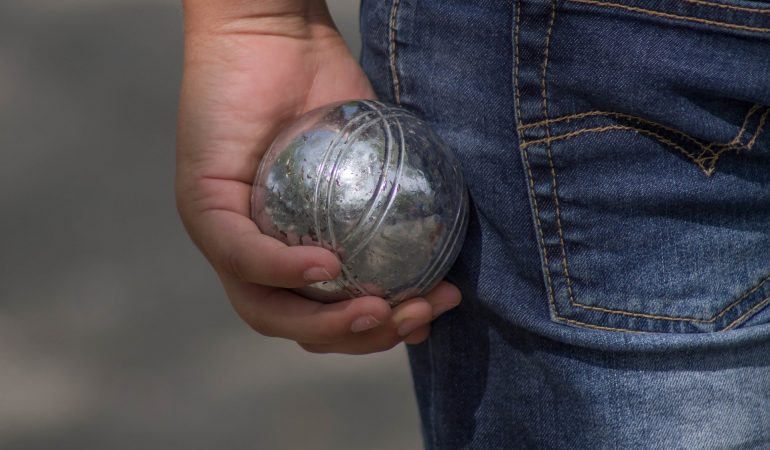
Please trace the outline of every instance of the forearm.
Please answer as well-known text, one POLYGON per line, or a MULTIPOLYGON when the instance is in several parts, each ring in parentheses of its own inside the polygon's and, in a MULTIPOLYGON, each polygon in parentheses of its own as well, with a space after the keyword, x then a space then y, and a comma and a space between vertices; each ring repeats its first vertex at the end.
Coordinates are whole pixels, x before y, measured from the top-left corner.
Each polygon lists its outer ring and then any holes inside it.
POLYGON ((189 34, 201 31, 232 33, 244 32, 261 34, 294 35, 301 33, 301 37, 306 37, 309 29, 318 27, 334 29, 325 0, 182 0, 185 14, 185 32, 189 34))

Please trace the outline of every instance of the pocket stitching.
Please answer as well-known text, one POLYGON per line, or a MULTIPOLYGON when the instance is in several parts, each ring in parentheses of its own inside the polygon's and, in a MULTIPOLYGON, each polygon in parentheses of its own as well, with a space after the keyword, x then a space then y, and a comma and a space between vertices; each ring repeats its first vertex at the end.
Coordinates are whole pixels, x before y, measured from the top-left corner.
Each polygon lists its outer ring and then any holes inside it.
POLYGON ((739 325, 750 318, 758 311, 767 305, 770 301, 770 296, 769 296, 758 303, 751 308, 746 312, 737 318, 721 331, 726 331, 730 330, 739 325))
MULTIPOLYGON (((568 293, 571 303, 574 296, 566 253, 566 248, 560 216, 561 216, 560 205, 558 195, 558 187, 557 178, 553 162, 550 129, 550 124, 546 124, 545 128, 546 132, 546 147, 547 159, 551 175, 551 195, 553 199, 555 208, 555 215, 560 247, 562 262, 561 262, 568 293)), ((549 52, 552 33, 556 17, 556 0, 551 0, 551 12, 550 21, 547 29, 546 40, 544 46, 544 59, 541 80, 541 88, 543 118, 547 121, 549 121, 547 95, 547 71, 549 60, 549 52)))
POLYGON ((757 27, 710 20, 697 17, 685 16, 668 13, 626 5, 608 2, 592 0, 566 0, 576 3, 581 3, 604 7, 622 9, 647 15, 688 22, 693 22, 716 26, 717 27, 762 33, 770 33, 770 28, 757 27))
POLYGON ((747 128, 750 119, 756 111, 761 110, 761 105, 756 104, 749 109, 739 133, 729 142, 723 143, 713 142, 706 144, 683 132, 656 122, 632 115, 616 112, 590 111, 532 123, 519 126, 520 130, 546 125, 553 123, 572 120, 590 116, 618 117, 647 124, 676 134, 700 147, 701 151, 697 156, 674 142, 652 131, 629 125, 613 125, 601 127, 589 127, 581 128, 559 135, 523 142, 522 147, 546 143, 552 141, 569 139, 588 132, 603 132, 617 130, 638 132, 654 138, 667 145, 677 150, 693 161, 708 177, 715 172, 717 161, 722 154, 729 150, 751 150, 764 130, 768 116, 770 116, 770 106, 765 110, 759 118, 757 128, 747 144, 739 144, 747 128), (714 147, 720 147, 716 152, 714 147))
MULTIPOLYGON (((572 305, 586 309, 615 314, 627 315, 635 317, 673 321, 684 321, 707 324, 716 322, 720 318, 739 303, 762 287, 766 282, 770 281, 770 275, 762 279, 758 284, 744 292, 741 296, 725 307, 714 316, 709 319, 703 319, 681 316, 664 316, 621 310, 617 310, 583 304, 571 301, 572 305)), ((767 300, 763 299, 760 304, 767 300)), ((742 319, 742 316, 737 319, 736 320, 742 319)))
MULTIPOLYGON (((653 319, 673 321, 685 321, 693 323, 713 323, 770 280, 770 274, 709 319, 666 316, 603 308, 579 303, 575 300, 571 285, 558 203, 557 180, 550 149, 550 142, 556 138, 568 139, 577 135, 568 136, 564 135, 554 137, 550 136, 550 122, 547 112, 547 97, 546 80, 550 39, 556 15, 556 0, 551 0, 552 9, 550 21, 546 36, 541 84, 541 94, 543 98, 543 109, 545 120, 547 138, 528 142, 520 138, 520 145, 529 177, 529 196, 533 203, 540 247, 543 253, 543 259, 551 311, 556 319, 562 321, 591 328, 632 333, 642 333, 646 331, 623 328, 604 327, 560 316, 555 304, 555 295, 544 238, 540 216, 534 189, 534 182, 526 148, 534 143, 546 143, 547 155, 552 177, 552 196, 555 205, 556 223, 560 239, 562 258, 562 265, 569 295, 569 301, 572 306, 614 314, 653 319)), ((515 98, 517 114, 518 130, 523 130, 525 126, 521 123, 520 96, 518 81, 519 55, 520 0, 516 0, 515 35, 515 55, 516 63, 514 71, 515 98)), ((760 301, 725 327, 721 331, 729 330, 758 310, 765 304, 770 301, 769 297, 760 301)), ((761 131, 770 109, 769 107, 762 115, 757 129, 749 143, 753 145, 761 131)), ((645 134, 655 135, 663 141, 669 140, 647 130, 635 129, 645 134)), ((752 107, 747 114, 745 122, 756 109, 752 107)), ((745 131, 744 126, 734 140, 739 139, 745 131)), ((586 0, 570 0, 574 1, 588 1, 586 0)))
MULTIPOLYGON (((713 147, 729 147, 739 145, 744 133, 745 133, 750 117, 757 111, 762 108, 760 104, 754 104, 748 111, 741 128, 736 136, 728 143, 721 144, 719 143, 711 143, 704 148, 704 150, 709 149, 709 150, 713 147)), ((766 111, 760 118, 760 122, 753 138, 748 144, 749 148, 753 145, 754 138, 760 133, 764 124, 764 117, 766 117, 768 111, 766 111)))
MULTIPOLYGON (((523 138, 519 132, 521 142, 519 148, 522 154, 525 167, 528 173, 528 195, 533 206, 534 211, 535 227, 537 231, 538 247, 543 251, 543 267, 546 275, 545 279, 549 301, 549 309, 554 316, 560 317, 556 310, 554 289, 552 283, 552 276, 550 272, 548 255, 544 240, 543 228, 541 222, 537 199, 534 193, 534 178, 528 156, 528 152, 523 145, 523 138)), ((515 61, 513 78, 514 82, 514 95, 516 115, 516 121, 521 127, 521 98, 519 84, 519 69, 520 65, 519 42, 521 0, 515 0, 515 9, 516 7, 514 34, 515 46, 514 44, 515 61)))
MULTIPOLYGON (((601 111, 588 111, 580 113, 563 116, 556 118, 525 124, 519 127, 520 130, 543 126, 547 124, 574 120, 591 116, 602 116, 617 117, 649 124, 676 134, 702 147, 703 143, 699 140, 682 131, 672 127, 634 115, 619 112, 601 111)), ((744 118, 741 129, 736 137, 729 143, 722 144, 712 143, 707 146, 716 145, 729 145, 738 144, 742 136, 745 132, 750 118, 757 110, 761 109, 761 105, 757 103, 750 108, 744 118)))
POLYGON ((549 139, 541 139, 523 142, 522 147, 526 147, 546 143, 550 144, 551 141, 566 140, 573 138, 586 133, 601 133, 611 131, 629 131, 636 132, 647 135, 656 139, 665 144, 669 145, 673 148, 679 151, 696 163, 700 165, 699 161, 688 152, 684 148, 660 135, 650 131, 635 127, 623 125, 612 125, 610 126, 579 129, 565 134, 554 136, 549 139))
MULTIPOLYGON (((699 323, 713 323, 746 298, 755 292, 770 280, 770 274, 754 286, 748 289, 739 297, 709 319, 703 319, 681 316, 666 316, 642 313, 617 309, 611 309, 590 305, 583 304, 576 301, 571 286, 571 281, 568 269, 569 265, 566 257, 565 244, 563 238, 563 231, 561 225, 559 208, 556 206, 556 223, 559 233, 563 259, 562 264, 565 270, 564 276, 567 283, 570 305, 601 312, 645 318, 675 321, 685 321, 699 323)), ((638 129, 622 126, 611 126, 604 129, 584 129, 573 132, 571 136, 562 135, 553 137, 551 141, 561 137, 565 140, 583 133, 577 133, 594 131, 599 132, 617 129, 630 129, 645 134, 649 134, 664 142, 676 147, 686 154, 688 153, 676 144, 648 130, 638 129)), ((735 320, 725 330, 742 319, 750 312, 760 308, 756 305, 746 313, 735 320)), ((536 143, 541 143, 545 139, 526 142, 520 146, 524 148, 536 143)), ((557 192, 552 192, 556 205, 558 201, 557 192)), ((555 185, 556 177, 552 166, 552 180, 555 185)), ((767 116, 768 110, 763 114, 763 118, 767 116)), ((752 141, 758 136, 756 133, 752 141)), ((538 218, 538 225, 540 228, 540 222, 538 218)), ((762 299, 759 304, 764 303, 762 299)))
POLYGON ((766 120, 770 112, 770 106, 763 114, 760 119, 758 127, 754 135, 751 139, 747 145, 747 150, 751 149, 761 133, 765 124, 766 124, 766 120))
POLYGON ((760 8, 742 7, 730 5, 715 3, 703 0, 682 0, 689 3, 691 3, 720 8, 733 10, 742 11, 753 13, 766 14, 770 14, 770 8, 760 8))

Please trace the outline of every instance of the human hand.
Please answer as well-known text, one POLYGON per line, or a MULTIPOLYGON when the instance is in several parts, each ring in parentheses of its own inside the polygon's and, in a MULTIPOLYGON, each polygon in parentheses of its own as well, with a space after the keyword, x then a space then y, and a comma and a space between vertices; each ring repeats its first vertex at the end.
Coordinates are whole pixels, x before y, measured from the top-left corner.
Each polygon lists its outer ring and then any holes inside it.
POLYGON ((369 296, 331 304, 313 302, 286 289, 335 278, 342 270, 334 254, 322 248, 307 246, 290 247, 261 233, 249 216, 251 186, 260 158, 282 126, 304 112, 335 101, 375 97, 370 84, 336 30, 323 0, 263 0, 259 2, 190 0, 185 1, 185 61, 179 109, 176 189, 178 210, 188 233, 215 269, 236 312, 254 329, 263 335, 293 339, 308 351, 360 354, 387 350, 400 342, 419 343, 428 337, 431 320, 460 303, 459 289, 444 281, 422 298, 413 298, 392 309, 382 298, 369 296))

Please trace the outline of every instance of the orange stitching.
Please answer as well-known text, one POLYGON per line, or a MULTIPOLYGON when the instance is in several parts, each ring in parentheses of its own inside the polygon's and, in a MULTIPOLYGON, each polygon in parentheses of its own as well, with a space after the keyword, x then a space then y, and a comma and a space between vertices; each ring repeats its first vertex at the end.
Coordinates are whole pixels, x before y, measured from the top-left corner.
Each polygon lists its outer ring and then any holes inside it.
MULTIPOLYGON (((554 119, 549 119, 520 126, 519 130, 542 126, 560 122, 569 121, 591 116, 600 116, 617 117, 632 121, 635 121, 666 130, 695 144, 701 149, 701 153, 696 156, 684 149, 684 153, 708 175, 713 174, 718 159, 725 151, 734 149, 738 151, 744 148, 750 150, 761 132, 766 120, 767 110, 760 119, 759 125, 750 143, 741 146, 740 141, 747 128, 750 119, 756 111, 761 110, 761 105, 755 103, 749 110, 744 118, 741 128, 736 136, 729 143, 711 143, 707 144, 677 129, 637 116, 618 112, 596 111, 591 111, 564 116, 554 119), (721 148, 717 151, 713 151, 714 147, 721 148)), ((630 127, 636 130, 643 130, 637 127, 630 127)))
POLYGON ((770 9, 761 8, 757 8, 743 7, 713 3, 708 1, 700 0, 681 0, 689 3, 700 4, 720 8, 741 11, 764 14, 770 14, 770 9))
MULTIPOLYGON (((540 247, 543 251, 544 266, 546 274, 546 282, 549 299, 549 305, 554 314, 558 316, 555 305, 555 296, 552 283, 547 253, 547 249, 545 245, 537 199, 535 194, 534 179, 528 157, 528 153, 522 143, 520 143, 520 149, 522 153, 529 180, 528 186, 530 199, 532 200, 535 216, 536 225, 540 247)), ((518 81, 519 73, 518 71, 520 63, 518 42, 519 44, 520 12, 521 5, 520 0, 516 0, 516 20, 514 33, 515 41, 514 47, 516 63, 514 69, 515 101, 515 106, 517 109, 517 121, 521 124, 520 93, 518 81)))
POLYGON ((666 320, 673 321, 687 321, 701 323, 713 323, 746 298, 761 288, 766 283, 770 280, 770 275, 763 279, 755 286, 746 291, 738 298, 721 310, 714 316, 709 319, 702 319, 680 316, 662 316, 650 314, 610 309, 577 303, 575 305, 591 310, 622 315, 627 315, 635 317, 666 320))
POLYGON ((548 257, 543 235, 542 224, 540 220, 540 213, 538 208, 534 185, 534 181, 526 149, 519 147, 523 150, 523 154, 527 171, 529 175, 529 180, 530 196, 532 200, 535 211, 535 217, 541 248, 543 249, 544 265, 547 277, 547 282, 549 290, 549 295, 550 303, 557 316, 559 315, 555 310, 555 295, 552 283, 548 257))
POLYGON ((742 138, 747 128, 750 117, 758 110, 762 107, 758 104, 754 104, 749 110, 746 115, 743 122, 738 134, 728 143, 720 144, 722 143, 713 143, 708 145, 709 149, 713 146, 724 146, 731 147, 729 146, 739 145, 742 138))
MULTIPOLYGON (((756 110, 760 109, 758 104, 756 107, 751 109, 747 115, 746 119, 740 133, 736 137, 730 144, 716 144, 715 146, 723 147, 718 151, 713 154, 713 160, 711 164, 713 170, 721 154, 729 150, 736 150, 737 153, 744 149, 750 151, 758 138, 761 135, 768 113, 770 113, 770 107, 760 117, 757 128, 747 144, 740 144, 739 142, 743 134, 748 123, 749 118, 756 110)), ((706 153, 705 152, 701 154, 701 156, 706 153)))
POLYGON ((391 8, 389 38, 389 42, 390 46, 389 51, 389 59, 393 86, 393 90, 395 103, 400 105, 400 82, 396 64, 396 42, 397 20, 397 16, 400 0, 394 0, 391 8))
POLYGON ((616 331, 628 333, 647 334, 651 332, 645 331, 635 330, 629 329, 608 327, 604 326, 595 325, 559 316, 557 320, 565 322, 582 327, 606 331, 616 331))
POLYGON ((770 107, 768 107, 761 117, 756 131, 751 139, 746 146, 747 150, 751 150, 751 149, 762 132, 767 118, 770 111, 770 107))
MULTIPOLYGON (((590 116, 601 115, 612 117, 618 117, 633 121, 638 121, 644 123, 663 129, 680 136, 685 139, 703 148, 704 144, 699 140, 679 130, 638 116, 616 112, 591 111, 587 112, 565 116, 550 120, 550 123, 554 123, 572 120, 590 116)), ((545 121, 538 122, 525 125, 522 128, 527 128, 545 125, 545 121)))
MULTIPOLYGON (((665 144, 670 146, 678 151, 691 160, 701 168, 708 177, 715 172, 715 164, 721 154, 729 148, 726 148, 716 153, 710 150, 702 152, 699 156, 695 156, 681 146, 670 140, 658 134, 651 131, 636 127, 623 125, 612 125, 601 127, 580 129, 560 135, 524 142, 521 146, 525 148, 532 145, 536 145, 554 141, 569 139, 585 133, 593 132, 598 133, 615 130, 637 132, 654 138, 665 144), (707 152, 712 154, 709 156, 705 156, 707 152)), ((763 128, 770 110, 768 110, 763 115, 760 121, 760 126, 749 143, 752 147, 763 128)), ((750 150, 751 147, 743 146, 750 150)))
MULTIPOLYGON (((554 291, 540 215, 535 192, 534 179, 526 148, 531 145, 545 143, 549 149, 552 141, 566 139, 588 132, 602 132, 614 130, 634 131, 654 138, 678 150, 697 164, 709 175, 713 168, 707 169, 702 164, 710 158, 695 158, 679 145, 651 131, 629 126, 610 126, 592 129, 583 129, 557 136, 550 136, 550 129, 546 128, 546 138, 527 142, 520 138, 520 146, 529 178, 529 194, 534 206, 539 241, 542 248, 550 306, 558 321, 593 329, 631 333, 645 333, 645 331, 600 326, 560 316, 556 309, 554 291)), ((559 232, 566 280, 570 297, 570 302, 573 306, 610 313, 654 319, 689 321, 703 323, 711 323, 716 321, 731 309, 757 290, 770 279, 770 275, 710 319, 704 319, 662 316, 596 307, 579 303, 575 299, 571 287, 562 229, 558 209, 557 182, 550 150, 548 154, 553 182, 552 194, 557 208, 557 225, 559 232)), ((531 124, 525 126, 521 124, 520 92, 518 80, 520 61, 519 52, 520 0, 516 0, 515 33, 515 43, 514 47, 516 63, 514 70, 515 104, 517 113, 518 131, 535 126, 531 124)), ((554 123, 547 118, 547 93, 546 80, 548 60, 548 50, 555 14, 555 3, 552 3, 552 18, 546 38, 546 48, 544 52, 544 62, 541 94, 544 95, 544 115, 546 119, 542 123, 554 123)), ((770 109, 762 116, 756 133, 750 142, 751 146, 760 133, 770 109)), ((742 318, 759 308, 759 304, 753 307, 746 313, 728 326, 733 326, 742 318)), ((752 108, 744 121, 743 131, 739 133, 739 138, 744 131, 749 117, 758 108, 752 108)), ((674 133, 685 136, 703 146, 700 142, 677 130, 669 129, 674 133)), ((593 115, 599 112, 589 112, 571 117, 593 115)), ((553 121, 569 120, 566 118, 560 118, 553 121)), ((662 129, 668 129, 663 125, 659 125, 662 129)))
MULTIPOLYGON (((570 299, 574 299, 571 280, 569 273, 569 267, 566 254, 566 248, 560 216, 560 205, 558 197, 558 183, 552 156, 550 127, 546 125, 546 139, 549 139, 546 144, 547 157, 551 175, 552 184, 552 197, 554 201, 557 229, 561 246, 562 266, 564 273, 568 294, 570 299)), ((541 82, 542 89, 541 91, 543 107, 543 115, 546 121, 549 119, 548 112, 547 89, 547 85, 546 81, 549 58, 549 51, 552 33, 556 17, 556 0, 551 0, 551 16, 546 36, 546 40, 544 52, 544 61, 541 82)))
MULTIPOLYGON (((562 228, 560 223, 559 212, 557 212, 557 227, 559 231, 562 250, 563 263, 565 268, 565 277, 568 287, 570 304, 574 306, 596 311, 644 318, 674 321, 687 321, 701 323, 713 323, 750 295, 755 292, 763 285, 770 280, 770 275, 765 278, 752 288, 747 291, 737 299, 728 305, 710 319, 702 319, 687 317, 665 316, 604 308, 580 303, 575 300, 571 287, 562 228)), ((611 126, 595 129, 589 129, 579 130, 569 134, 576 135, 585 132, 603 132, 618 129, 632 130, 649 135, 683 151, 681 147, 657 134, 644 130, 621 126, 611 126)), ((527 142, 525 146, 541 143, 549 138, 539 140, 527 142)), ((567 138, 567 135, 561 135, 550 138, 550 141, 557 140, 560 138, 567 138)), ((555 185, 557 179, 553 178, 555 185)), ((553 200, 558 201, 557 196, 553 200)))
POLYGON ((521 146, 525 148, 534 145, 544 144, 548 140, 562 140, 571 138, 576 136, 582 134, 589 132, 601 132, 616 129, 632 129, 632 127, 620 125, 611 125, 613 126, 608 126, 596 128, 586 128, 577 130, 567 133, 560 135, 554 136, 549 139, 543 138, 530 141, 527 141, 521 146))
POLYGON ((739 325, 753 316, 757 311, 761 309, 769 303, 770 303, 770 296, 769 296, 754 306, 736 319, 721 331, 727 331, 732 329, 736 326, 739 325))
MULTIPOLYGON (((644 333, 636 330, 604 327, 566 318, 560 315, 555 305, 555 295, 546 247, 543 234, 543 230, 535 193, 534 180, 526 149, 527 143, 520 142, 520 146, 524 159, 529 178, 529 194, 535 210, 535 218, 540 248, 542 248, 543 254, 546 284, 549 298, 549 306, 557 321, 561 321, 586 328, 629 333, 644 333)), ((519 20, 520 0, 516 0, 517 13, 516 17, 515 36, 516 42, 515 49, 516 65, 514 76, 516 103, 518 110, 517 118, 521 130, 520 94, 518 80, 519 54, 518 50, 519 36, 519 20)), ((542 89, 544 108, 544 114, 547 121, 547 101, 545 81, 548 61, 548 49, 556 12, 555 0, 552 0, 552 11, 551 20, 547 34, 543 68, 542 89)), ((555 174, 550 153, 549 151, 549 159, 555 182, 555 174)), ((549 139, 548 147, 550 148, 550 131, 547 127, 546 131, 549 139)), ((564 243, 562 239, 562 254, 566 258, 564 251, 564 243)), ((566 267, 564 275, 568 274, 566 267)), ((567 276, 568 286, 570 282, 567 276)))
MULTIPOLYGON (((551 0, 551 13, 549 25, 547 30, 544 51, 544 57, 541 81, 541 92, 543 108, 542 110, 546 123, 549 119, 548 114, 547 92, 546 81, 547 71, 549 60, 549 51, 552 32, 556 14, 556 7, 555 0, 551 0)), ((546 134, 550 139, 550 132, 549 127, 546 127, 546 134)))
MULTIPOLYGON (((749 110, 746 115, 740 130, 736 136, 728 143, 717 143, 713 142, 704 147, 700 156, 701 158, 710 160, 710 165, 713 171, 717 162, 722 154, 729 150, 735 149, 737 153, 745 146, 741 145, 740 142, 747 128, 750 119, 757 110, 761 109, 760 104, 754 104, 749 110), (709 158, 702 158, 708 151, 713 155, 709 158), (721 149, 715 152, 712 148, 719 148, 721 149)), ((760 127, 757 131, 761 131, 760 127)))
MULTIPOLYGON (((577 130, 567 133, 551 137, 550 141, 565 140, 583 134, 591 132, 599 133, 609 131, 617 130, 638 132, 652 137, 666 144, 671 146, 682 153, 700 166, 701 162, 682 147, 675 143, 656 133, 650 131, 635 127, 623 125, 612 125, 595 128, 586 128, 577 130)), ((549 139, 543 138, 538 140, 528 141, 521 145, 527 147, 533 145, 546 143, 549 139)))
POLYGON ((646 9, 625 5, 601 1, 589 0, 568 0, 573 2, 622 9, 634 12, 676 20, 693 22, 711 25, 719 27, 764 33, 770 33, 770 28, 763 28, 715 21, 693 17, 683 16, 646 9))
POLYGON ((569 121, 574 119, 578 119, 583 117, 597 115, 605 115, 620 114, 618 113, 607 112, 601 111, 589 111, 587 112, 579 113, 560 117, 552 119, 544 120, 523 125, 518 128, 521 130, 527 129, 564 121, 569 121))
POLYGON ((738 134, 728 143, 710 143, 706 145, 698 139, 677 129, 665 125, 642 117, 618 112, 598 111, 591 111, 559 117, 557 118, 526 124, 520 127, 522 130, 566 121, 570 121, 591 116, 600 116, 617 117, 633 121, 637 121, 643 123, 659 128, 663 129, 679 136, 695 144, 705 151, 710 151, 712 146, 716 147, 731 146, 738 145, 742 137, 746 130, 749 120, 754 113, 762 107, 758 104, 754 104, 749 110, 744 118, 742 126, 738 134))

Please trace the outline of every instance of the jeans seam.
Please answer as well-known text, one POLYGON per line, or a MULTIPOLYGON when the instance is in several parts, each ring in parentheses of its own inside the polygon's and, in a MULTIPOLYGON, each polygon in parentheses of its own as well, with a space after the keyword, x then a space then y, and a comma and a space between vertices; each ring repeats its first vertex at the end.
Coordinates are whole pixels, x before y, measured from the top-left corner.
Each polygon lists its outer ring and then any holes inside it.
MULTIPOLYGON (((642 334, 651 333, 646 331, 612 327, 596 325, 571 319, 565 318, 560 316, 558 320, 574 325, 592 329, 607 331, 615 331, 629 333, 642 334)), ((720 331, 727 331, 731 330, 753 316, 753 314, 770 304, 770 297, 768 297, 756 304, 720 331)))
POLYGON ((586 309, 615 314, 627 315, 635 317, 673 321, 685 321, 697 323, 714 323, 731 309, 738 305, 746 298, 755 292, 770 280, 770 274, 757 284, 746 291, 739 297, 724 308, 715 315, 709 319, 702 319, 680 316, 664 316, 620 310, 616 310, 577 303, 572 304, 575 306, 581 307, 586 309))
POLYGON ((587 328, 592 329, 606 331, 613 331, 626 333, 639 334, 651 333, 647 331, 629 329, 597 325, 586 322, 579 321, 560 316, 557 316, 557 320, 563 322, 573 325, 587 328))
POLYGON ((748 12, 752 13, 765 14, 770 14, 770 8, 762 8, 742 7, 717 3, 712 2, 703 0, 683 0, 683 1, 694 4, 698 4, 708 6, 725 9, 732 10, 748 12))
POLYGON ((397 105, 400 105, 400 80, 397 67, 397 47, 396 43, 398 24, 398 12, 400 4, 400 0, 393 0, 390 13, 389 26, 389 62, 391 74, 394 100, 397 105))
MULTIPOLYGON (((636 127, 624 125, 611 125, 609 126, 579 129, 561 135, 553 136, 549 141, 567 140, 587 133, 601 133, 611 131, 629 131, 636 132, 650 136, 671 147, 679 151, 698 165, 699 161, 682 147, 670 140, 658 134, 651 131, 636 127)), ((547 139, 539 139, 537 140, 529 141, 522 144, 526 147, 544 143, 547 139)))
POLYGON ((679 15, 652 10, 610 2, 593 0, 567 0, 567 1, 611 8, 621 9, 646 15, 659 17, 686 22, 692 22, 715 26, 721 28, 732 29, 762 33, 770 33, 770 28, 757 27, 716 21, 697 17, 679 15))
POLYGON ((770 296, 766 297, 766 298, 755 305, 724 328, 723 331, 727 331, 732 329, 739 325, 752 316, 758 311, 767 305, 770 301, 770 296))
MULTIPOLYGON (((734 146, 739 144, 746 130, 750 118, 757 110, 761 109, 761 105, 757 104, 754 104, 747 113, 742 126, 737 135, 728 143, 716 143, 712 142, 705 147, 710 150, 713 147, 729 147, 734 146)), ((760 125, 757 130, 761 130, 761 124, 762 120, 760 117, 760 125)))
MULTIPOLYGON (((555 295, 549 265, 548 251, 544 241, 543 229, 540 218, 540 213, 535 192, 534 179, 528 155, 522 134, 519 131, 519 148, 528 176, 528 194, 533 208, 536 233, 539 248, 543 251, 543 261, 542 265, 545 273, 545 279, 546 289, 549 301, 549 308, 554 316, 559 317, 555 303, 555 295)), ((515 107, 516 118, 520 130, 522 125, 521 118, 521 97, 519 83, 520 51, 519 52, 521 0, 515 0, 515 4, 514 51, 515 62, 513 75, 515 107)))
POLYGON ((767 118, 770 113, 770 107, 768 107, 761 117, 756 131, 753 136, 747 144, 746 146, 749 151, 752 148, 762 131, 766 123, 767 118))
MULTIPOLYGON (((546 137, 546 150, 547 160, 551 176, 551 195, 554 202, 555 214, 558 235, 560 243, 561 261, 563 271, 566 284, 566 288, 570 299, 574 299, 574 293, 572 287, 571 277, 569 275, 569 266, 566 253, 566 248, 561 220, 560 204, 558 194, 558 182, 552 156, 550 125, 545 125, 546 137)), ((551 0, 551 12, 550 19, 547 30, 544 48, 544 59, 541 79, 542 112, 545 122, 549 121, 547 94, 547 72, 549 61, 549 53, 554 24, 556 19, 556 0, 551 0)))
POLYGON ((717 161, 722 154, 730 150, 751 150, 764 130, 770 111, 770 107, 765 110, 759 118, 757 128, 750 139, 745 145, 740 143, 750 119, 757 110, 762 108, 758 105, 754 105, 747 114, 742 127, 737 135, 730 142, 722 143, 713 142, 706 144, 676 129, 636 116, 621 113, 611 112, 591 111, 539 122, 523 125, 520 129, 525 129, 543 125, 547 123, 553 123, 591 116, 597 116, 618 117, 639 122, 671 132, 698 146, 701 151, 697 156, 675 142, 647 129, 629 125, 614 125, 599 127, 589 127, 581 128, 559 135, 523 142, 522 146, 526 147, 553 141, 569 139, 590 132, 603 132, 617 130, 634 131, 656 139, 682 153, 700 167, 707 176, 712 175, 715 171, 717 161), (719 146, 719 150, 713 149, 719 146))
MULTIPOLYGON (((675 128, 631 114, 607 111, 588 111, 586 112, 578 113, 547 120, 540 121, 522 125, 520 129, 527 129, 565 121, 569 121, 591 116, 602 116, 617 117, 642 122, 668 131, 678 135, 700 146, 704 146, 701 141, 675 128)), ((759 103, 752 105, 745 116, 740 131, 729 144, 737 144, 745 132, 750 118, 757 110, 762 109, 759 103)), ((727 144, 716 144, 712 143, 707 146, 716 145, 729 145, 727 144)))

